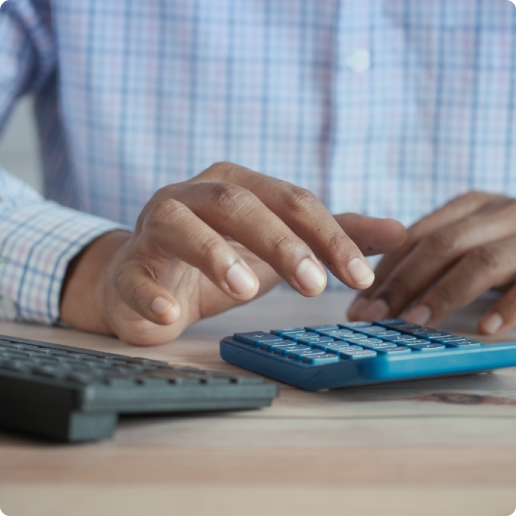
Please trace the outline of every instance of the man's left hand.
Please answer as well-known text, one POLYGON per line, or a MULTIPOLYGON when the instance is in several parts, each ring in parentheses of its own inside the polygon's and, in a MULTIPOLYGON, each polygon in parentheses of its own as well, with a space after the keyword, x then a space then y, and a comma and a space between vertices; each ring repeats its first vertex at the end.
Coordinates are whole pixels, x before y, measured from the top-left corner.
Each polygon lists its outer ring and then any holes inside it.
POLYGON ((405 244, 400 248, 385 255, 375 271, 376 280, 370 288, 360 293, 348 311, 348 317, 352 320, 371 320, 399 316, 409 321, 423 325, 435 326, 457 310, 469 304, 489 289, 501 288, 507 292, 479 320, 479 332, 489 334, 499 333, 516 325, 516 288, 513 284, 516 278, 516 199, 477 191, 473 191, 455 199, 410 227, 405 244))

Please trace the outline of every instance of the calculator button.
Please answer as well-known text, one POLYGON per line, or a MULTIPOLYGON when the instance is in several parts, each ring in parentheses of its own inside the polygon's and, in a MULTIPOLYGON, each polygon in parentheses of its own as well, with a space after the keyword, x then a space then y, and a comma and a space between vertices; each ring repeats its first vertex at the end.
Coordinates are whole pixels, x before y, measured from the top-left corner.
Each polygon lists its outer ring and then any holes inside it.
POLYGON ((399 331, 411 333, 411 332, 420 330, 422 328, 420 325, 411 323, 406 323, 404 324, 403 324, 392 326, 389 328, 399 331))
POLYGON ((448 347, 457 347, 455 348, 462 347, 472 347, 481 346, 482 344, 481 342, 469 340, 464 340, 460 341, 456 341, 443 343, 448 347))
POLYGON ((377 350, 378 349, 388 348, 392 348, 397 347, 396 344, 388 342, 382 342, 378 343, 366 344, 361 341, 360 345, 365 347, 365 348, 377 350))
POLYGON ((342 346, 338 347, 331 348, 332 351, 336 353, 341 354, 353 351, 360 351, 364 349, 363 347, 356 345, 340 345, 342 346))
POLYGON ((407 324, 405 320, 401 319, 385 319, 381 320, 376 320, 372 323, 382 326, 388 327, 398 325, 402 325, 407 324))
POLYGON ((297 337, 295 340, 298 342, 305 343, 313 345, 321 344, 329 342, 334 342, 334 339, 333 339, 329 337, 318 335, 320 336, 314 337, 309 337, 305 338, 301 337, 297 337))
POLYGON ((303 362, 312 364, 313 365, 322 365, 334 363, 341 361, 337 355, 330 353, 326 353, 326 354, 314 356, 305 356, 302 360, 303 362))
POLYGON ((365 328, 360 328, 358 331, 367 335, 372 336, 384 337, 393 336, 397 336, 401 333, 393 330, 386 330, 385 328, 378 326, 372 326, 365 328))
POLYGON ((398 354, 405 353, 411 353, 411 349, 407 347, 395 346, 397 347, 379 348, 375 350, 379 352, 380 353, 394 353, 398 354))
POLYGON ((343 324, 339 324, 337 325, 341 328, 349 329, 353 329, 351 330, 358 328, 371 326, 371 322, 360 321, 356 321, 354 322, 348 322, 343 324))
POLYGON ((309 351, 312 349, 308 346, 293 344, 294 345, 286 346, 270 346, 269 349, 275 353, 279 354, 286 355, 292 352, 309 351))
POLYGON ((304 331, 304 329, 299 327, 297 328, 275 329, 271 330, 270 329, 270 333, 275 335, 282 336, 294 333, 299 333, 304 331))
POLYGON ((357 334, 357 333, 352 331, 352 330, 340 329, 338 329, 334 330, 319 330, 318 332, 319 334, 334 338, 345 338, 358 335, 357 334))
POLYGON ((281 337, 267 333, 257 331, 255 332, 238 333, 234 334, 234 338, 238 341, 250 344, 259 345, 263 343, 268 343, 281 341, 283 340, 281 337))
POLYGON ((334 330, 339 330, 338 326, 329 324, 325 324, 327 325, 321 325, 305 327, 306 330, 312 332, 316 332, 334 330))
POLYGON ((364 338, 352 342, 356 343, 358 345, 379 344, 385 343, 388 344, 386 342, 380 339, 374 338, 364 338))
POLYGON ((308 348, 307 350, 293 351, 288 353, 289 356, 294 356, 297 358, 303 358, 307 356, 311 356, 324 355, 327 353, 324 350, 308 348))
POLYGON ((441 343, 446 345, 451 344, 458 342, 466 341, 467 339, 463 337, 455 336, 452 336, 448 337, 435 339, 435 342, 441 343))
POLYGON ((341 349, 362 349, 358 346, 341 341, 332 341, 334 342, 329 342, 315 345, 314 348, 315 347, 329 351, 336 352, 341 349))
POLYGON ((424 327, 420 327, 419 329, 412 331, 408 332, 414 335, 427 335, 431 334, 438 333, 437 330, 430 328, 424 327))
POLYGON ((349 360, 353 360, 365 358, 371 358, 376 356, 377 354, 375 351, 364 349, 360 350, 342 350, 339 354, 341 357, 349 360))
POLYGON ((356 330, 361 333, 368 334, 375 334, 387 331, 386 328, 380 326, 368 325, 370 326, 356 328, 358 329, 356 330))
POLYGON ((381 337, 384 338, 384 339, 394 343, 399 342, 406 342, 413 341, 417 340, 417 337, 410 335, 404 335, 398 334, 398 335, 391 336, 393 335, 381 337))
POLYGON ((303 332, 288 334, 288 338, 294 340, 305 339, 305 341, 310 338, 317 338, 322 336, 314 332, 304 332, 303 330, 303 332))
POLYGON ((446 349, 444 345, 436 343, 429 343, 425 344, 419 344, 410 346, 410 349, 417 351, 425 352, 430 351, 446 349))
POLYGON ((455 336, 449 333, 437 332, 438 333, 429 334, 425 335, 425 338, 430 339, 428 340, 440 342, 441 339, 451 338, 455 336))
MULTIPOLYGON (((431 344, 430 340, 424 339, 416 339, 414 340, 405 341, 398 343, 401 345, 405 346, 412 347, 416 345, 424 345, 431 344)), ((435 344, 437 343, 432 343, 435 344)))
POLYGON ((339 340, 350 343, 354 343, 359 340, 363 340, 364 338, 368 338, 368 336, 363 334, 356 333, 352 335, 340 337, 339 340))

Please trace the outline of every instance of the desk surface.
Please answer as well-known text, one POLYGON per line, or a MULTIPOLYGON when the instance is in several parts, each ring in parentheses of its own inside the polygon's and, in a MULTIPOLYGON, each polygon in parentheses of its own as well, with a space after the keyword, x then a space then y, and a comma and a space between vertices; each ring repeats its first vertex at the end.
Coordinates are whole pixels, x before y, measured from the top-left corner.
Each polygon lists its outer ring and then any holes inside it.
MULTIPOLYGON (((176 515, 347 514, 355 516, 378 514, 457 515, 509 515, 516 509, 516 367, 490 374, 392 384, 311 394, 282 384, 280 396, 269 409, 203 416, 123 418, 113 440, 77 445, 57 445, 0 433, 0 507, 7 516, 121 514, 125 516, 172 514, 176 515)), ((235 331, 342 321, 351 295, 331 293, 310 300, 286 291, 278 291, 250 304, 194 326, 175 342, 152 348, 133 348, 114 339, 63 329, 0 322, 0 333, 152 358, 223 371, 237 369, 218 358, 218 339, 235 331)), ((474 337, 476 317, 486 305, 481 301, 441 327, 474 337)), ((497 340, 516 340, 514 331, 497 340)))

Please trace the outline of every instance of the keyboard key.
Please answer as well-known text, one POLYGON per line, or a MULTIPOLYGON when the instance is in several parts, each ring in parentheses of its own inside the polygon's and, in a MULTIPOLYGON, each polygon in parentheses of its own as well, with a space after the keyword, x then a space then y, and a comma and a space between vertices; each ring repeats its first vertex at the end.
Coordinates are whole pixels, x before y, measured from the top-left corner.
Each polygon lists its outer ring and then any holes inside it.
POLYGON ((263 343, 268 343, 281 341, 283 340, 281 337, 267 333, 258 331, 254 332, 238 333, 234 334, 234 338, 239 341, 244 343, 253 344, 258 346, 263 343))

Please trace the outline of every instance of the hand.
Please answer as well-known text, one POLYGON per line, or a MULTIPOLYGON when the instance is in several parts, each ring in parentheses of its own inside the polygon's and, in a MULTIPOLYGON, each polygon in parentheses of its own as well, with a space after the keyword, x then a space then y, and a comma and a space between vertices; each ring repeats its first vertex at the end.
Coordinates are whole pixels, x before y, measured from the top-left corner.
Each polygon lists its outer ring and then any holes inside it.
POLYGON ((479 332, 492 334, 506 330, 516 325, 516 288, 512 284, 516 278, 516 200, 503 196, 474 191, 453 200, 443 207, 418 222, 408 229, 406 243, 401 247, 383 257, 376 270, 376 278, 372 287, 359 294, 349 310, 348 317, 352 320, 370 320, 401 316, 408 321, 424 325, 435 326, 455 311, 469 304, 490 288, 501 288, 507 290, 506 294, 483 315, 479 322, 479 332))
POLYGON ((91 244, 70 266, 62 297, 61 319, 79 329, 116 335, 123 340, 136 344, 154 344, 174 339, 188 326, 202 318, 211 316, 263 294, 283 279, 304 296, 314 296, 325 290, 326 274, 319 260, 341 281, 354 288, 366 288, 375 278, 360 249, 370 254, 383 252, 401 245, 405 236, 405 229, 395 221, 366 218, 358 215, 340 215, 333 217, 313 194, 293 185, 232 164, 218 163, 189 181, 164 187, 153 196, 140 214, 134 233, 118 231, 106 234, 91 244))

